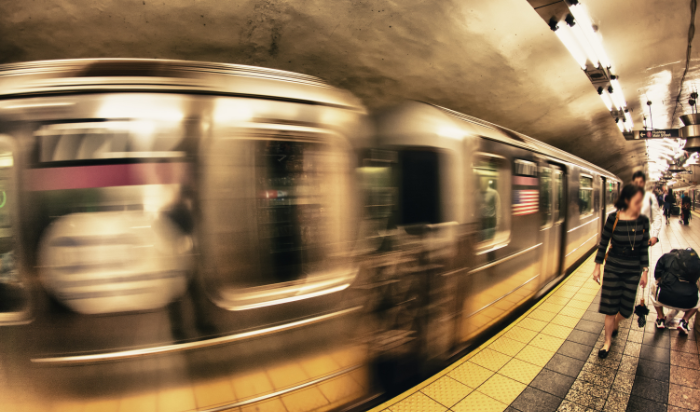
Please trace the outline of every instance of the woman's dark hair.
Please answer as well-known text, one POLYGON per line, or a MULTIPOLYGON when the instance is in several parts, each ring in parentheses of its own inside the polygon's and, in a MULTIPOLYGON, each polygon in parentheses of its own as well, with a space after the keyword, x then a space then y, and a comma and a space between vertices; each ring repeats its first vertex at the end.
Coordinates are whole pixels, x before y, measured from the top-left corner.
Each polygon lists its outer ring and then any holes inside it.
POLYGON ((637 193, 644 193, 643 189, 631 183, 624 186, 619 196, 614 205, 616 209, 621 211, 626 210, 628 206, 627 201, 631 200, 637 193))
POLYGON ((646 182, 646 176, 643 171, 638 171, 633 174, 632 179, 633 181, 640 177, 646 182))

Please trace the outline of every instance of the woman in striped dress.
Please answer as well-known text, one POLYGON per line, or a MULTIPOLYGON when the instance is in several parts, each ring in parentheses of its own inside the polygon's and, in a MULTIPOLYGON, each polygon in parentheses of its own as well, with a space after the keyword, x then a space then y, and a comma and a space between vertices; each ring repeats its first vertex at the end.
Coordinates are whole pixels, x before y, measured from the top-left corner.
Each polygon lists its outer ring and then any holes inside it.
POLYGON ((618 325, 622 318, 628 318, 632 316, 638 284, 645 288, 647 283, 649 260, 648 251, 650 235, 649 230, 650 226, 648 218, 641 213, 644 190, 632 184, 624 186, 615 204, 617 211, 608 215, 597 252, 593 274, 593 279, 600 284, 600 265, 605 263, 599 312, 605 314, 605 339, 603 347, 599 352, 599 357, 606 358, 613 338, 617 336, 618 325), (606 251, 610 242, 611 246, 606 259, 606 251))

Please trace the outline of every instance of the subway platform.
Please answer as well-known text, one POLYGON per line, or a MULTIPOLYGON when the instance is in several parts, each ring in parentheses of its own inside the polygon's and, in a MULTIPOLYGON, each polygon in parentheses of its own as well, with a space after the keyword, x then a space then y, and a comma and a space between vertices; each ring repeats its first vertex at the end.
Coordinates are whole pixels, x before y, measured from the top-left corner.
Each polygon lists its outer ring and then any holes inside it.
MULTIPOLYGON (((687 336, 681 335, 675 328, 660 330, 655 329, 656 314, 652 306, 644 328, 638 327, 636 315, 622 322, 619 334, 607 359, 598 359, 597 354, 603 340, 604 315, 597 312, 601 287, 590 278, 594 264, 592 255, 565 280, 523 315, 482 345, 447 368, 404 393, 374 408, 372 412, 444 411, 469 412, 547 412, 551 411, 670 412, 700 411, 700 393, 699 322, 693 318, 694 330, 687 336)), ((677 216, 662 226, 659 243, 650 249, 651 273, 659 257, 672 249, 690 247, 700 250, 700 214, 694 214, 689 226, 680 225, 677 216)), ((637 302, 644 293, 648 302, 649 288, 639 288, 637 302)))

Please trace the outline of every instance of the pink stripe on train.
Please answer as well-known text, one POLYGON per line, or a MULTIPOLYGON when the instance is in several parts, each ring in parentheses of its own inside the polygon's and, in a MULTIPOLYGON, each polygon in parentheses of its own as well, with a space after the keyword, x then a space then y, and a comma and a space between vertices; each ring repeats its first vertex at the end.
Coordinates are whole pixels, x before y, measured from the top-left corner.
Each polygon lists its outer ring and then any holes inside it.
POLYGON ((119 186, 143 185, 152 184, 173 184, 182 183, 187 179, 188 163, 137 163, 135 164, 126 164, 62 167, 34 169, 24 171, 24 189, 31 191, 64 190, 119 186))

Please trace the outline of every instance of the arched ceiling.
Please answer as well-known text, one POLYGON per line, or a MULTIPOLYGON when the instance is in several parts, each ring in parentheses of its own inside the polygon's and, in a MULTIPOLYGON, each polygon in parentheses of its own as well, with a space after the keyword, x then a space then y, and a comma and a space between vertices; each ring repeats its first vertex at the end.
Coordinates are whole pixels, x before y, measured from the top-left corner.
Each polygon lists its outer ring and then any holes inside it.
MULTIPOLYGON (((428 101, 517 130, 585 158, 625 178, 644 164, 644 143, 625 140, 588 79, 559 40, 526 0, 419 0, 385 1, 380 0, 292 1, 254 0, 245 1, 163 0, 28 0, 0 2, 0 63, 31 60, 88 57, 137 57, 191 59, 257 65, 316 75, 355 93, 372 109, 411 99, 428 101)), ((644 93, 653 101, 655 128, 671 127, 670 118, 685 62, 688 28, 690 21, 689 0, 584 0, 621 82, 637 128, 641 127, 641 109, 646 109, 644 93)), ((696 84, 700 73, 696 51, 685 86, 696 84)), ((688 110, 687 98, 674 117, 688 110)))

